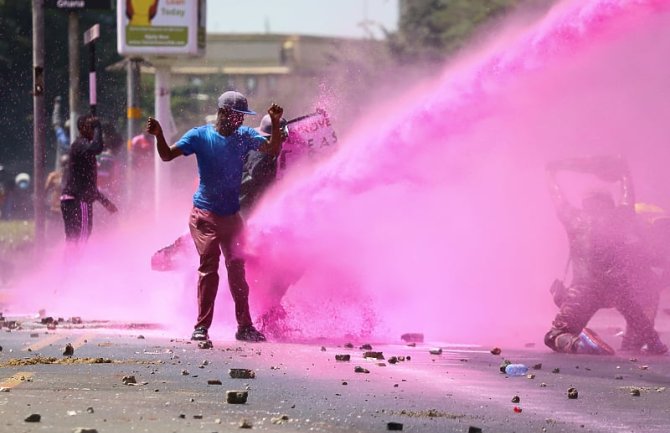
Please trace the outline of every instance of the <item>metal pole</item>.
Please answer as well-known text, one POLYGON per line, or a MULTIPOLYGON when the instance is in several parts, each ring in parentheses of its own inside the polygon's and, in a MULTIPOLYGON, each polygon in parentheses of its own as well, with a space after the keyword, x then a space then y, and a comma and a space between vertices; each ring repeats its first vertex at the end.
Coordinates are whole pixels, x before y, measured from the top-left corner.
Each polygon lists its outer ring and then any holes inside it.
POLYGON ((45 55, 44 36, 44 9, 43 0, 32 0, 33 54, 33 98, 34 108, 33 143, 34 156, 33 160, 34 166, 33 174, 34 208, 34 214, 35 232, 34 237, 37 252, 41 249, 38 247, 44 244, 45 232, 45 177, 46 149, 45 145, 46 137, 46 114, 44 100, 44 59, 45 55))
POLYGON ((77 119, 79 115, 79 94, 80 74, 79 61, 80 57, 79 46, 79 23, 78 14, 75 10, 68 13, 68 45, 69 67, 69 110, 70 130, 69 135, 71 143, 78 135, 77 124, 77 119))
POLYGON ((97 108, 97 91, 96 68, 95 43, 100 36, 100 28, 99 24, 96 24, 84 33, 84 40, 85 44, 89 45, 89 91, 90 113, 95 116, 97 113, 96 106, 97 108))
MULTIPOLYGON (((156 65, 155 82, 155 116, 160 121, 167 140, 170 141, 172 137, 172 118, 170 114, 170 67, 163 65, 156 65)), ((161 215, 161 211, 164 187, 169 181, 168 177, 169 171, 165 164, 160 158, 157 151, 154 155, 154 208, 156 219, 161 215)))
POLYGON ((141 132, 141 125, 142 113, 140 105, 140 93, 141 89, 140 74, 140 68, 141 58, 129 58, 127 65, 127 165, 126 177, 128 187, 126 190, 128 203, 131 203, 135 194, 132 188, 136 187, 133 169, 132 139, 141 132))

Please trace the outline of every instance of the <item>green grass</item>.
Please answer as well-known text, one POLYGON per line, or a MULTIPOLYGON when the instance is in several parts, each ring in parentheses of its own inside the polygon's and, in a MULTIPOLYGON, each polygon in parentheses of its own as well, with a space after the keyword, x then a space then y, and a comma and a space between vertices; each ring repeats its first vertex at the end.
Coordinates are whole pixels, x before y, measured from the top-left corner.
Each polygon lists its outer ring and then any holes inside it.
POLYGON ((22 251, 31 244, 32 244, 34 236, 34 224, 32 220, 25 221, 23 220, 11 220, 9 221, 0 221, 0 255, 9 258, 12 253, 22 251))

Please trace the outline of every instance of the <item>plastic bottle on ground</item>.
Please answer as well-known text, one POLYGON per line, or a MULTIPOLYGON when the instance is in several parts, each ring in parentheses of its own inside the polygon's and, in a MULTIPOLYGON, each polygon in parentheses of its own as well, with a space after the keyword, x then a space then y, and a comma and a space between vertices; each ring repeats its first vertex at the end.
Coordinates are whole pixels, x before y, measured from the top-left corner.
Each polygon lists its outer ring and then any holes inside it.
POLYGON ((509 375, 510 376, 522 376, 526 375, 528 371, 528 367, 526 365, 522 364, 510 364, 505 367, 505 374, 509 375))

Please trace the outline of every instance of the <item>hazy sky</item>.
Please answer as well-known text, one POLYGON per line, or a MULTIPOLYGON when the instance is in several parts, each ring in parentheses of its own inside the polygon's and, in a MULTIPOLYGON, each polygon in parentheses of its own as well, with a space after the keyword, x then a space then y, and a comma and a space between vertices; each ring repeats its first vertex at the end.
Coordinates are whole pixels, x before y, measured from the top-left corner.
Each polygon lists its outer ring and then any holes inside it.
POLYGON ((271 33, 296 33, 300 34, 353 37, 364 37, 368 35, 360 24, 366 19, 374 23, 369 26, 375 37, 381 37, 378 24, 389 30, 397 29, 398 9, 398 0, 209 0, 207 4, 207 31, 211 33, 248 33, 258 32, 265 33, 268 26, 271 33))

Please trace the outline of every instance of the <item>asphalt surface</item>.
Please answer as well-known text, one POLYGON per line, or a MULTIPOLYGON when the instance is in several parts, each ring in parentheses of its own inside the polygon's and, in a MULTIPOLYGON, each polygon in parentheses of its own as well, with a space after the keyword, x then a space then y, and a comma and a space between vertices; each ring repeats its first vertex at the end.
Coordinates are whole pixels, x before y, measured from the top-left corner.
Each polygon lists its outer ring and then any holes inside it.
MULTIPOLYGON (((428 341, 412 347, 400 341, 396 344, 353 341, 353 348, 316 341, 299 343, 240 343, 233 340, 215 340, 213 349, 202 349, 190 341, 169 339, 159 330, 128 326, 121 330, 100 323, 62 324, 50 331, 36 318, 5 318, 19 320, 22 329, 0 329, 0 432, 70 432, 82 427, 100 432, 223 432, 242 429, 243 421, 254 430, 271 431, 371 432, 387 431, 389 422, 402 424, 403 431, 424 432, 467 432, 471 426, 490 432, 670 432, 670 356, 651 357, 623 355, 601 357, 554 354, 539 345, 511 351, 503 347, 500 355, 491 354, 490 347, 460 346, 428 341), (528 365, 530 377, 509 377, 499 371, 503 359, 528 365), (249 398, 245 404, 226 403, 227 390, 246 390, 249 398), (228 373, 230 368, 252 369, 256 377, 251 379, 232 379, 228 373), (384 360, 364 358, 364 342, 383 353, 384 360), (68 342, 74 347, 73 357, 62 356, 68 342), (567 392, 572 386, 578 390, 578 399, 568 399, 567 392), (335 354, 350 354, 350 361, 335 361, 335 354), (40 414, 40 422, 24 421, 30 414, 40 414), (390 364, 391 356, 405 356, 405 360, 390 364), (125 384, 123 378, 134 376, 137 384, 125 384), (355 373, 356 366, 367 369, 370 373, 355 373), (442 354, 430 354, 430 349, 442 348, 442 354), (218 379, 221 385, 207 382, 218 379)), ((663 339, 670 341, 667 331, 663 339)))

